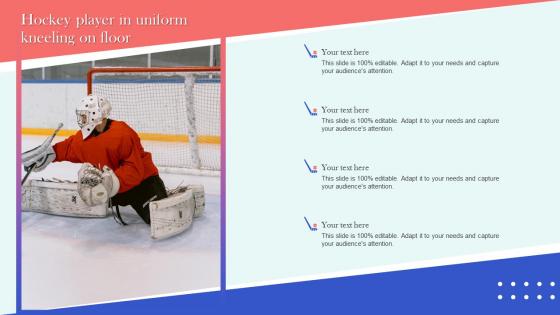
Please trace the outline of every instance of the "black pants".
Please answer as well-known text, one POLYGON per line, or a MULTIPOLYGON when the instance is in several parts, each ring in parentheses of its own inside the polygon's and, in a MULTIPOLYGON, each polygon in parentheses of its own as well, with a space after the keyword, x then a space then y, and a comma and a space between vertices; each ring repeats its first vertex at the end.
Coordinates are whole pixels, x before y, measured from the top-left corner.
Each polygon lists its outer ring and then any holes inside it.
POLYGON ((115 195, 111 200, 113 205, 125 206, 130 205, 135 210, 145 223, 150 224, 150 218, 149 203, 152 201, 159 200, 167 197, 167 193, 163 182, 159 175, 155 175, 144 180, 137 186, 123 193, 115 195))

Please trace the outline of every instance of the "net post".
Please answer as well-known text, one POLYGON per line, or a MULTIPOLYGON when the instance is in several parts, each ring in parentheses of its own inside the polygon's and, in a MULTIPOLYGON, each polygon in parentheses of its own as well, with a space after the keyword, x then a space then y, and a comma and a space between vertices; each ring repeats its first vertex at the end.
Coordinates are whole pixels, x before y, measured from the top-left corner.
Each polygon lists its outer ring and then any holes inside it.
POLYGON ((198 145, 197 133, 196 126, 196 120, 194 106, 194 96, 193 94, 195 79, 193 74, 187 73, 185 76, 185 93, 186 101, 187 123, 187 131, 191 148, 191 158, 194 168, 199 169, 201 168, 201 162, 199 154, 198 145))
POLYGON ((90 68, 87 73, 87 95, 91 95, 92 93, 92 92, 93 74, 96 68, 90 68))

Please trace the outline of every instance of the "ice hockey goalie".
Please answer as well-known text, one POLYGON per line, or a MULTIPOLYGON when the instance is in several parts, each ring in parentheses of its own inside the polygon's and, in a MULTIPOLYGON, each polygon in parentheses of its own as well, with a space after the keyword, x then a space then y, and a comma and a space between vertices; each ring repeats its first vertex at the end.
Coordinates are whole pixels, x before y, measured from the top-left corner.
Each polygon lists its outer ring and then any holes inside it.
MULTIPOLYGON (((75 186, 68 186, 68 183, 42 184, 34 180, 23 186, 25 210, 25 193, 29 197, 42 198, 44 203, 53 202, 44 191, 50 189, 66 190, 67 198, 72 195, 71 187, 75 187, 80 198, 80 207, 76 211, 75 216, 101 216, 104 209, 115 208, 115 218, 122 224, 126 224, 120 215, 119 206, 131 206, 146 224, 151 224, 152 237, 158 239, 178 234, 190 226, 194 217, 200 215, 204 208, 204 191, 202 186, 188 186, 177 189, 169 196, 150 153, 144 150, 138 134, 124 122, 110 119, 111 105, 105 97, 94 95, 88 95, 81 100, 76 108, 76 116, 80 130, 64 140, 53 145, 42 145, 23 153, 22 160, 26 171, 42 171, 52 162, 66 161, 83 164, 78 173, 78 180, 75 186), (95 212, 84 211, 84 206, 95 208, 95 212)), ((65 207, 56 206, 52 207, 46 204, 42 207, 52 209, 46 213, 73 215, 72 211, 65 207), (64 213, 56 213, 59 208, 65 208, 64 213)), ((38 206, 36 200, 34 206, 30 207, 33 202, 27 202, 28 210, 37 210, 38 206)))

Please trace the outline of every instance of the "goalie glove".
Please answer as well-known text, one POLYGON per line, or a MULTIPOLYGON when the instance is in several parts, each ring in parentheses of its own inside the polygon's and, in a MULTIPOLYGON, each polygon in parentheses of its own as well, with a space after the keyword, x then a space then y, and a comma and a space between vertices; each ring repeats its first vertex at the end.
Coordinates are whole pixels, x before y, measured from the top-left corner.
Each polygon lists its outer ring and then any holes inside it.
POLYGON ((118 192, 120 185, 119 179, 109 167, 104 166, 102 171, 98 169, 89 163, 85 163, 80 169, 78 173, 78 192, 83 201, 89 206, 93 206, 105 203, 118 192))
POLYGON ((56 154, 52 146, 48 145, 40 145, 22 154, 22 160, 24 167, 25 171, 28 172, 31 170, 38 172, 46 168, 48 164, 49 164, 56 159, 56 154))

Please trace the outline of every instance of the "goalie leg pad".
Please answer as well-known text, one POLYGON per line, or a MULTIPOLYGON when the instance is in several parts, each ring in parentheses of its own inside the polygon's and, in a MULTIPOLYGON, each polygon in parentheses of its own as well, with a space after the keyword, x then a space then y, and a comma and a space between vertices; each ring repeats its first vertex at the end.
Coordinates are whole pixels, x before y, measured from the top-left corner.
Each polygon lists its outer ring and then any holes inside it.
POLYGON ((193 195, 195 202, 195 208, 194 217, 197 218, 201 216, 204 211, 205 207, 205 197, 204 186, 202 185, 188 185, 187 188, 188 190, 192 190, 193 195))
POLYGON ((169 197, 159 200, 150 202, 149 206, 150 210, 151 228, 151 237, 155 239, 165 239, 183 232, 189 228, 192 223, 195 210, 195 202, 192 190, 185 190, 185 191, 172 195, 169 197))
POLYGON ((39 180, 32 180, 27 182, 22 188, 22 210, 64 216, 91 218, 108 216, 109 212, 107 205, 103 204, 95 206, 89 206, 80 198, 77 188, 77 183, 39 180))

